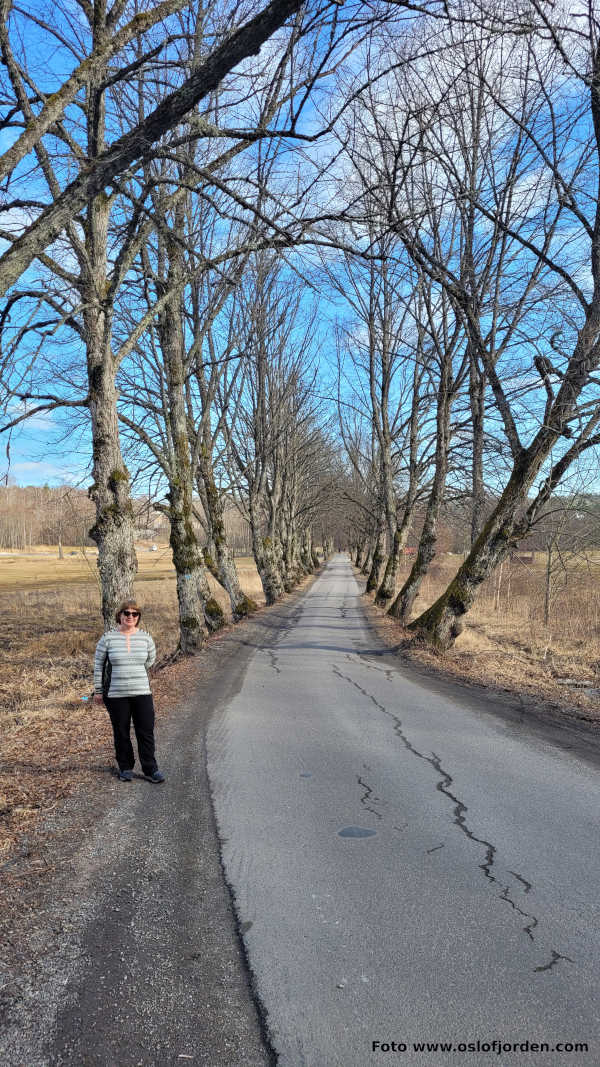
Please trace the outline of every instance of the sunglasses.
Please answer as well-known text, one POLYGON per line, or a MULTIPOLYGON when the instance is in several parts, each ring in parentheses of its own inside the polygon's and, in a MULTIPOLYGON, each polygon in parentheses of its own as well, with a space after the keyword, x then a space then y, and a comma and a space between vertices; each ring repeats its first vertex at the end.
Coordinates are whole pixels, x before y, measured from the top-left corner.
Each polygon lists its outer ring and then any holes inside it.
POLYGON ((136 611, 134 611, 124 610, 121 614, 126 616, 129 617, 139 618, 140 613, 136 611))

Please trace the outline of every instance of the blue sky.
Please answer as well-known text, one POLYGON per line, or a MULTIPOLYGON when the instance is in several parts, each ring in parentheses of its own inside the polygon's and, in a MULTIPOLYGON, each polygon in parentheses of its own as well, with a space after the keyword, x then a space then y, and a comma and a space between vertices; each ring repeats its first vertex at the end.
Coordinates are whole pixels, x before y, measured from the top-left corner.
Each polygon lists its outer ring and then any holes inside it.
MULTIPOLYGON (((88 429, 70 430, 67 415, 55 412, 40 415, 16 428, 10 438, 10 467, 5 452, 5 438, 0 438, 0 476, 8 473, 19 485, 55 485, 65 482, 82 485, 89 484, 90 442, 88 429)), ((321 361, 328 378, 327 369, 333 364, 335 344, 332 325, 336 312, 324 281, 320 301, 320 312, 323 322, 319 329, 321 361)), ((305 258, 309 265, 309 271, 318 269, 316 257, 309 255, 305 258)), ((66 68, 62 57, 57 66, 62 77, 66 68)), ((3 134, 0 141, 0 150, 6 147, 8 135, 3 134)), ((310 152, 316 155, 320 149, 311 147, 310 152)), ((584 271, 590 268, 583 266, 584 271)))
POLYGON ((68 484, 80 486, 89 482, 89 468, 91 453, 88 434, 77 432, 77 447, 73 449, 72 432, 65 441, 61 441, 64 431, 59 414, 50 413, 35 417, 16 428, 10 439, 10 457, 7 456, 7 435, 0 437, 0 481, 7 475, 19 485, 39 486, 68 484))

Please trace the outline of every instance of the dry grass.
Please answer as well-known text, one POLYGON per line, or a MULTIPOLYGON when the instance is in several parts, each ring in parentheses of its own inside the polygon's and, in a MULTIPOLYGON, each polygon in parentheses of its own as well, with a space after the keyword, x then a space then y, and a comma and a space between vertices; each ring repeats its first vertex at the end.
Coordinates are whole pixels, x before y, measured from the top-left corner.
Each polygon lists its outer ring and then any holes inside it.
MULTIPOLYGON (((106 710, 91 701, 93 651, 102 630, 99 621, 100 598, 95 570, 95 556, 68 556, 59 562, 56 549, 53 555, 0 556, 0 601, 3 623, 0 639, 3 667, 0 677, 0 734, 3 740, 0 767, 0 866, 17 847, 28 848, 28 835, 39 825, 40 819, 87 777, 106 772, 113 762, 111 731, 106 710)), ((175 578, 168 552, 149 553, 139 552, 140 570, 134 591, 144 607, 144 626, 155 636, 159 660, 168 657, 176 646, 178 629, 175 578)), ((236 560, 243 589, 260 604, 264 600, 253 560, 236 560)), ((162 673, 154 685, 158 713, 169 704, 169 672, 162 673)), ((227 597, 211 579, 216 598, 227 613, 227 597)))
MULTIPOLYGON (((586 565, 574 563, 553 597, 548 626, 544 624, 545 566, 543 556, 537 554, 532 565, 515 561, 504 564, 498 596, 498 574, 485 583, 453 649, 441 656, 419 646, 411 634, 373 606, 371 614, 385 640, 392 645, 401 644, 411 658, 464 679, 555 705, 570 713, 600 723, 600 702, 597 695, 563 684, 564 680, 600 688, 600 575, 586 565)), ((447 555, 434 563, 415 605, 414 618, 446 588, 461 561, 459 557, 447 555)), ((399 587, 409 571, 405 562, 399 581, 399 587)))
MULTIPOLYGON (((98 588, 97 549, 67 547, 63 547, 63 558, 59 560, 57 548, 50 546, 37 546, 27 553, 0 552, 0 592, 48 588, 82 582, 98 588)), ((138 555, 139 577, 142 581, 159 580, 174 576, 170 548, 162 545, 157 552, 150 552, 150 541, 136 545, 138 555)))

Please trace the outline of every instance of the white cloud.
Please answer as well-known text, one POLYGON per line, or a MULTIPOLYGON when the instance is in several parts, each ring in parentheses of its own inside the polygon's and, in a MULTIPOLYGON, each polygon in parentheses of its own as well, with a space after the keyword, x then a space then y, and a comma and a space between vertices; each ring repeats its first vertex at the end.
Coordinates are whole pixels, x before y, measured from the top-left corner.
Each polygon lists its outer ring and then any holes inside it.
POLYGON ((76 469, 70 465, 66 466, 59 466, 51 462, 39 461, 25 461, 12 462, 9 473, 19 485, 70 484, 74 485, 80 483, 83 473, 81 469, 76 469))
MULTIPOLYGON (((53 412, 43 411, 33 415, 20 424, 22 430, 41 430, 45 432, 56 429, 55 417, 53 412)), ((27 410, 31 410, 36 406, 35 402, 25 401, 20 401, 9 404, 6 410, 9 419, 14 419, 26 414, 27 410)))

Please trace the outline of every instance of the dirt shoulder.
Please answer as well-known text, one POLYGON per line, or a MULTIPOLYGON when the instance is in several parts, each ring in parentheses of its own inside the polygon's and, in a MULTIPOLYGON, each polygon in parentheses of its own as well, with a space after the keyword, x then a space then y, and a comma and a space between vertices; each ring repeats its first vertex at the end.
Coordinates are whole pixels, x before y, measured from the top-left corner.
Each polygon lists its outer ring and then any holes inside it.
MULTIPOLYGON (((485 692, 503 701, 506 706, 518 709, 519 713, 552 724, 560 724, 581 729, 600 739, 600 696, 559 684, 553 676, 547 664, 518 647, 490 647, 492 641, 482 642, 478 633, 467 633, 467 640, 445 653, 438 653, 422 645, 414 634, 386 615, 385 610, 375 606, 373 597, 364 595, 363 600, 366 613, 373 630, 384 644, 395 651, 405 664, 420 673, 441 681, 456 683, 468 689, 485 692)), ((363 591, 366 583, 360 571, 354 568, 357 580, 363 591)))
POLYGON ((277 637, 311 578, 284 602, 214 636, 198 658, 174 663, 161 672, 153 686, 158 710, 157 752, 168 782, 156 788, 140 777, 130 784, 121 783, 101 761, 81 776, 80 785, 22 834, 2 869, 0 939, 4 945, 0 976, 0 1014, 4 1020, 0 1043, 0 1060, 6 1067, 127 1063, 141 1067, 174 1063, 267 1065, 273 1061, 250 989, 250 982, 228 890, 223 878, 205 763, 205 730, 210 714, 240 686, 248 656, 277 637))

